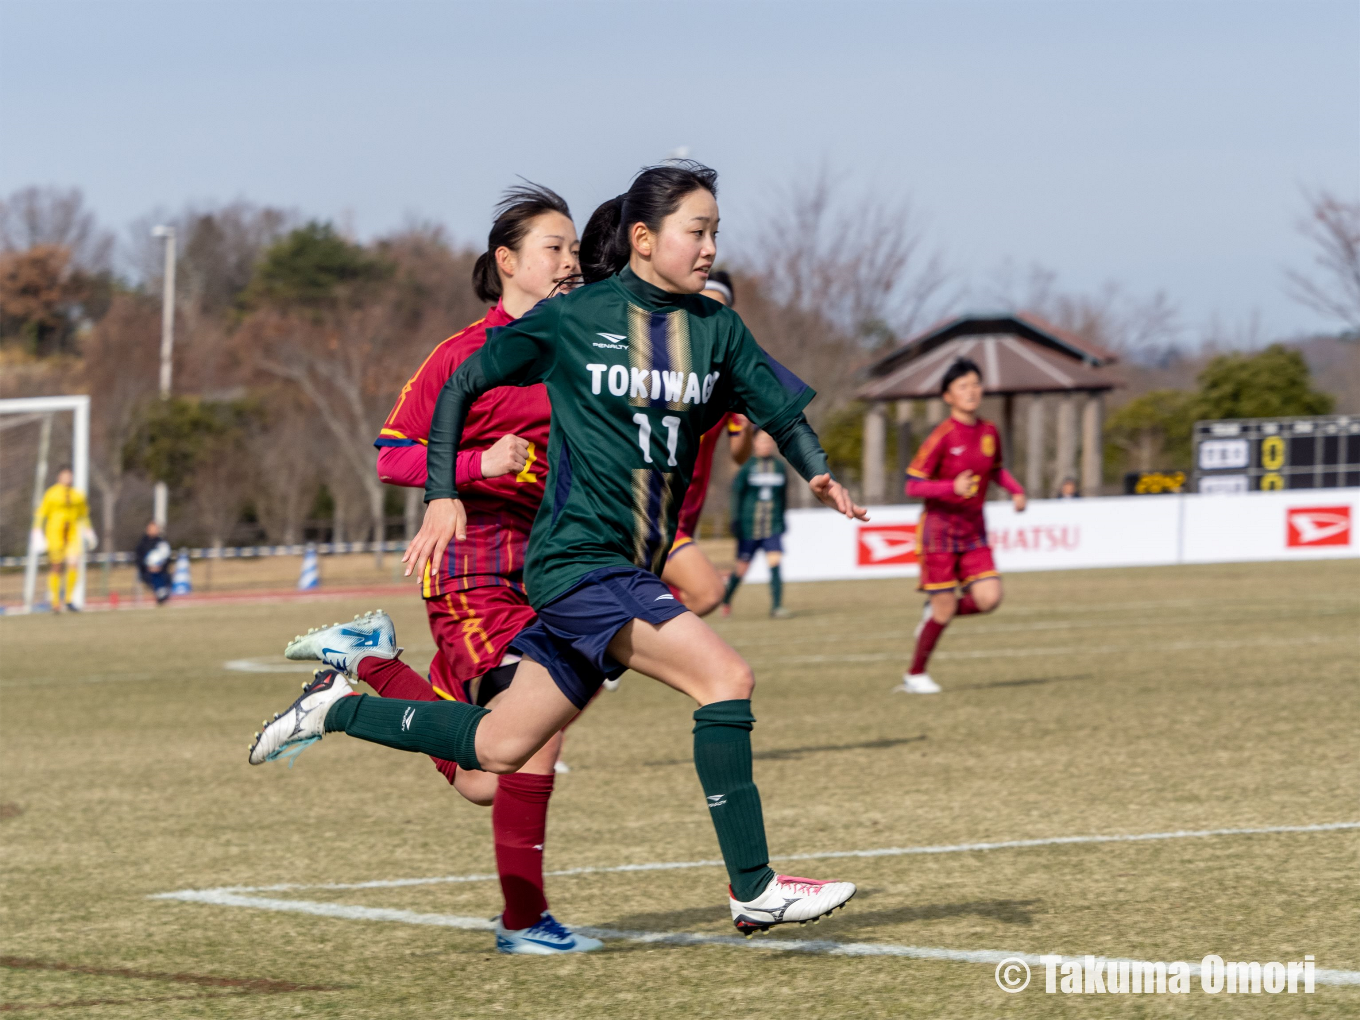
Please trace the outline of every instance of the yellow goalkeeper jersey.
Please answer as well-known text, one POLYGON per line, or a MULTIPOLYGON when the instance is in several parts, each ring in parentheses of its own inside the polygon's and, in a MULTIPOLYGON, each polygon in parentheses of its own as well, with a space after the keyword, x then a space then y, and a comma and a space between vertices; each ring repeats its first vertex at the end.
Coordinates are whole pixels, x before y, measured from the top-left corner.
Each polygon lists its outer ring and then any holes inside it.
POLYGON ((34 527, 44 531, 49 547, 49 556, 64 549, 66 545, 77 540, 80 535, 81 527, 89 524, 89 513, 86 496, 74 487, 56 483, 47 490, 34 516, 34 527))

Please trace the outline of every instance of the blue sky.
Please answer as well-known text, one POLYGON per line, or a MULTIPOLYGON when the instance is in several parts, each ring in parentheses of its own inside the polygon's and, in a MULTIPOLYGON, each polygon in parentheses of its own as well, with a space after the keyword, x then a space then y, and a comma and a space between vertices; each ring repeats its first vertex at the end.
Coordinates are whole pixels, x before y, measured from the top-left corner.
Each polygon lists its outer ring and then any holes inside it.
POLYGON ((828 166, 854 187, 912 201, 961 281, 979 290, 1003 263, 1051 267, 1065 289, 1093 291, 1110 280, 1139 295, 1165 290, 1193 329, 1215 318, 1231 326, 1257 314, 1266 335, 1284 335, 1324 325, 1282 292, 1283 270, 1307 264, 1308 250, 1295 231, 1306 187, 1360 195, 1360 3, 1317 0, 904 2, 479 2, 88 2, 0 2, 0 194, 30 183, 80 186, 103 221, 119 230, 153 209, 245 198, 336 220, 369 237, 417 216, 443 221, 459 239, 482 239, 496 193, 519 174, 554 186, 570 200, 580 225, 597 202, 623 189, 631 172, 681 146, 722 172, 723 244, 741 248, 779 190, 828 166))

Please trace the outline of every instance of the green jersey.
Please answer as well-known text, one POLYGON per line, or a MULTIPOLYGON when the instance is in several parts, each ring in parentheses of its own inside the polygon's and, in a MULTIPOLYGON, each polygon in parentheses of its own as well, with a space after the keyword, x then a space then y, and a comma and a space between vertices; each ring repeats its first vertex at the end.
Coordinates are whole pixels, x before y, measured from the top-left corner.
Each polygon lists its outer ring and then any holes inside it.
POLYGON ((659 575, 674 538, 677 517, 691 478, 701 436, 729 411, 741 412, 772 435, 793 464, 808 478, 826 472, 826 457, 801 412, 815 392, 761 349, 736 313, 710 298, 661 291, 626 269, 618 275, 543 302, 513 324, 490 331, 486 344, 461 365, 444 387, 429 430, 427 499, 457 497, 453 466, 468 407, 477 396, 495 386, 545 384, 552 410, 548 457, 552 472, 531 533, 524 573, 530 603, 538 608, 566 592, 584 575, 598 568, 631 564, 659 575))
POLYGON ((733 479, 731 510, 734 530, 738 539, 759 540, 782 534, 785 530, 784 517, 787 489, 787 472, 782 463, 773 457, 763 458, 753 457, 744 463, 733 479))

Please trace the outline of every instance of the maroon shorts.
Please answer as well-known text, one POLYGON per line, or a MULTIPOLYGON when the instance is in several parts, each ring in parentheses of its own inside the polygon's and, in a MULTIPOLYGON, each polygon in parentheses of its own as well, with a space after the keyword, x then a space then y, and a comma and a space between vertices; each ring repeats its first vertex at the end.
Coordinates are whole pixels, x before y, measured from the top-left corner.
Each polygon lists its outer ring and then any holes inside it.
POLYGON ((446 594, 425 600, 430 628, 437 650, 430 668, 430 679, 436 693, 445 699, 467 701, 464 682, 480 676, 499 665, 512 639, 535 619, 536 615, 523 593, 504 586, 490 586, 446 594))
POLYGON ((989 547, 984 546, 960 553, 921 553, 918 557, 920 568, 918 590, 926 592, 946 591, 961 586, 965 588, 981 579, 999 576, 989 547))

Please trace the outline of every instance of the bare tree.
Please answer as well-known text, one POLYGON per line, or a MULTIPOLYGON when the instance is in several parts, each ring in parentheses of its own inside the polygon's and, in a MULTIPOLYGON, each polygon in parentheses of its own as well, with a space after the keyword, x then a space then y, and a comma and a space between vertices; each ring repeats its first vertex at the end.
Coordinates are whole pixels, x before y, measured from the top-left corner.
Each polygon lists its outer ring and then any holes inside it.
POLYGON ((159 313, 153 303, 135 295, 117 295, 109 311, 89 335, 84 345, 84 383, 91 393, 91 476, 101 495, 102 527, 106 551, 113 551, 117 508, 125 486, 125 448, 140 421, 140 410, 156 391, 157 340, 159 333, 159 313))
POLYGON ((1295 299, 1328 317, 1340 320, 1352 335, 1360 337, 1360 202, 1347 202, 1324 191, 1308 196, 1311 208, 1299 225, 1300 232, 1313 243, 1317 277, 1293 271, 1288 272, 1289 291, 1295 299))
POLYGON ((40 246, 59 246, 68 250, 74 266, 87 273, 97 273, 109 269, 113 247, 113 235, 99 227, 93 213, 86 209, 81 190, 31 186, 14 192, 0 203, 0 248, 6 251, 23 251, 40 246))
POLYGON ((329 430, 322 426, 296 389, 276 385, 262 394, 264 419, 251 433, 247 440, 254 469, 250 483, 257 515, 270 541, 276 544, 294 544, 300 540, 302 525, 315 500, 320 479, 317 467, 324 459, 326 446, 330 441, 329 430))
POLYGON ((759 243, 747 261, 749 269, 762 280, 772 299, 786 306, 821 315, 854 340, 870 346, 915 330, 930 313, 951 302, 945 291, 950 277, 939 254, 925 251, 923 231, 909 202, 894 203, 872 193, 850 199, 825 169, 807 183, 794 185, 773 205, 757 235, 759 243))

